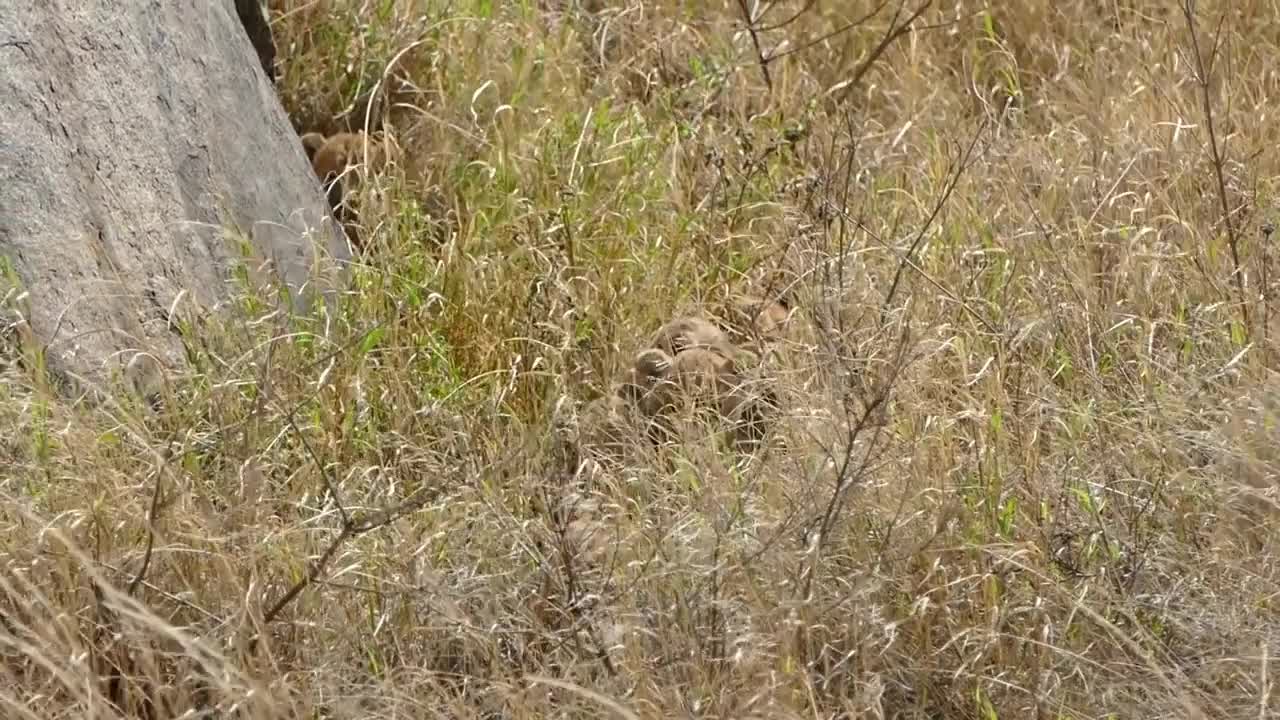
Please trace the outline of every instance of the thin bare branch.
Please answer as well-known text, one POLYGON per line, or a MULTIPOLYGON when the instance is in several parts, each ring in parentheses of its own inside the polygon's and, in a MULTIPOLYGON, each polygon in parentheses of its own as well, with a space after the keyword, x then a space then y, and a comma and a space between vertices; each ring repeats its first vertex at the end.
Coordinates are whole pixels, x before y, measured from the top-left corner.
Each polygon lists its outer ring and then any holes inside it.
POLYGON ((915 254, 928 231, 949 200, 963 175, 972 163, 974 152, 989 123, 989 119, 984 119, 968 145, 961 154, 941 194, 925 222, 920 228, 908 249, 901 259, 882 306, 881 317, 882 322, 892 303, 906 269, 912 267, 915 254))
POLYGON ((887 49, 898 39, 913 29, 913 24, 933 5, 933 0, 926 0, 911 13, 901 25, 896 24, 905 4, 900 5, 879 43, 868 55, 853 73, 841 90, 837 98, 838 103, 846 101, 854 89, 858 88, 864 76, 887 49))
POLYGON ((747 0, 738 0, 738 4, 743 20, 745 28, 751 39, 760 69, 767 88, 771 94, 773 90, 772 78, 768 66, 768 60, 765 56, 759 37, 759 31, 756 26, 757 19, 753 17, 747 0))
POLYGON ((1239 295, 1241 314, 1246 342, 1250 334, 1249 310, 1244 277, 1244 271, 1240 256, 1240 237, 1234 221, 1226 184, 1224 168, 1226 164, 1225 148, 1218 142, 1212 95, 1213 73, 1219 53, 1223 34, 1222 29, 1226 13, 1225 9, 1219 19, 1215 33, 1214 43, 1207 62, 1202 51, 1195 11, 1195 0, 1183 0, 1182 9, 1188 32, 1197 83, 1200 91, 1201 108, 1209 138, 1209 144, 1219 199, 1233 265, 1233 279, 1239 295))
MULTIPOLYGON (((807 0, 804 6, 799 10, 784 20, 777 23, 759 28, 760 33, 767 32, 781 29, 794 23, 802 16, 811 10, 816 4, 817 0, 807 0)), ((778 3, 775 2, 766 7, 756 18, 756 22, 761 22, 764 18, 773 8, 777 7, 778 3)))
POLYGON ((797 53, 802 52, 858 27, 862 25, 880 13, 888 4, 889 0, 881 0, 883 1, 864 15, 829 32, 805 42, 793 48, 772 54, 768 58, 769 62, 797 53))

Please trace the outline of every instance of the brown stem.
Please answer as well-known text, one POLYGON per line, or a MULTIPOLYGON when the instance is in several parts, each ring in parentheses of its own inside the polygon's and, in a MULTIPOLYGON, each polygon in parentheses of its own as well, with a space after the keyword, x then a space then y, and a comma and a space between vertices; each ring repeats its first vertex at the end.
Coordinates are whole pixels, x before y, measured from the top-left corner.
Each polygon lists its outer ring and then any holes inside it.
POLYGON ((1217 139, 1210 87, 1221 35, 1222 21, 1225 17, 1220 18, 1213 48, 1207 66, 1201 51, 1193 0, 1184 0, 1182 8, 1189 33, 1196 73, 1196 80, 1200 90, 1201 107, 1207 129, 1218 194, 1233 264, 1233 278, 1240 298, 1242 319, 1246 341, 1250 335, 1249 313, 1239 249, 1239 235, 1234 222, 1226 187, 1224 168, 1226 159, 1217 139))
POLYGON ((769 93, 772 94, 773 86, 770 72, 768 68, 768 61, 765 56, 759 38, 759 33, 746 0, 738 0, 738 5, 742 14, 746 29, 752 41, 760 69, 769 93))

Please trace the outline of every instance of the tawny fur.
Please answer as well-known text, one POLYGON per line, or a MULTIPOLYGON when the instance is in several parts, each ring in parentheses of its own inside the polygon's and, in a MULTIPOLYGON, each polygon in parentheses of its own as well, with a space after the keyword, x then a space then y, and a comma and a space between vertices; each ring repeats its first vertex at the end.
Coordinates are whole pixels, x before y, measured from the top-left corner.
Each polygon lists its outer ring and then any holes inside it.
POLYGON ((745 320, 748 328, 761 339, 768 343, 782 338, 791 316, 791 310, 782 302, 748 296, 744 296, 737 299, 735 306, 741 318, 745 320))
POLYGON ((324 187, 329 205, 336 218, 343 226, 354 246, 360 248, 358 217, 350 203, 352 193, 359 179, 357 169, 365 164, 374 165, 384 162, 387 154, 386 139, 374 139, 363 132, 349 133, 340 133, 327 137, 319 133, 310 132, 302 135, 300 139, 314 172, 324 187))
POLYGON ((580 417, 580 437, 583 448, 595 455, 615 460, 624 457, 629 444, 635 443, 636 437, 632 426, 631 407, 620 393, 615 392, 596 399, 587 405, 580 417))
POLYGON ((622 382, 618 389, 618 394, 637 408, 647 417, 657 417, 666 403, 669 393, 666 387, 673 364, 672 356, 654 347, 640 351, 635 357, 631 366, 624 371, 622 382))
POLYGON ((666 324, 653 336, 650 346, 638 352, 611 394, 592 403, 583 417, 588 428, 587 442, 615 457, 627 443, 647 440, 661 443, 675 438, 678 419, 693 414, 727 423, 728 438, 736 449, 750 451, 757 447, 767 425, 768 409, 774 404, 768 393, 759 393, 739 376, 735 361, 737 350, 720 328, 703 318, 680 317, 666 324))
POLYGON ((309 162, 312 162, 316 153, 324 144, 327 140, 323 134, 316 132, 310 132, 302 134, 300 139, 306 153, 309 162))
POLYGON ((703 413, 710 412, 728 424, 728 438, 736 449, 750 452, 755 449, 763 439, 769 423, 769 414, 777 403, 771 391, 756 382, 750 382, 736 371, 733 363, 719 353, 702 348, 692 348, 679 353, 674 359, 670 377, 675 388, 672 403, 686 403, 687 408, 703 413))
POLYGON ((704 348, 694 347, 678 353, 674 359, 670 378, 680 396, 687 399, 697 406, 706 407, 713 407, 718 411, 723 400, 735 391, 738 382, 732 361, 718 352, 704 348))
POLYGON ((661 350, 674 357, 684 350, 697 348, 711 350, 730 360, 734 359, 737 353, 736 349, 723 330, 712 322, 700 317, 687 316, 673 319, 659 329, 648 346, 661 350))

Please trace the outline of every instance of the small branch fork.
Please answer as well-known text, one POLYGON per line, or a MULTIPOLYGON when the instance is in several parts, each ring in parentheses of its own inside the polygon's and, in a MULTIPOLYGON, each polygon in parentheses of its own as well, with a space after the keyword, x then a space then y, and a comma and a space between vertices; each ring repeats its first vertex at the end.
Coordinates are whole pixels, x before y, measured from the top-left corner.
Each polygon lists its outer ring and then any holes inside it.
MULTIPOLYGON (((773 61, 808 49, 863 25, 887 7, 891 0, 884 0, 865 14, 818 37, 808 40, 793 48, 781 51, 767 52, 761 39, 762 34, 787 27, 808 12, 817 4, 816 0, 807 0, 800 9, 782 21, 769 25, 763 24, 765 18, 779 3, 775 0, 764 5, 748 0, 737 0, 737 5, 746 31, 751 39, 756 60, 769 93, 773 92, 774 84, 769 66, 773 61)), ((926 0, 908 13, 905 0, 897 6, 887 28, 877 44, 857 66, 848 79, 840 84, 837 99, 840 103, 847 100, 873 66, 893 43, 912 30, 914 25, 933 4, 933 0, 926 0)))
POLYGON ((1212 97, 1213 76, 1222 47, 1225 12, 1219 17, 1207 59, 1202 48, 1196 15, 1196 0, 1183 0, 1181 8, 1188 31, 1192 65, 1199 90, 1199 98, 1208 136, 1212 163, 1215 175, 1218 195, 1233 265, 1232 276, 1240 299, 1241 315, 1246 339, 1250 336, 1249 306, 1246 294, 1244 273, 1240 256, 1240 233, 1235 223, 1228 194, 1224 168, 1227 161, 1225 154, 1225 140, 1221 146, 1218 141, 1212 97))

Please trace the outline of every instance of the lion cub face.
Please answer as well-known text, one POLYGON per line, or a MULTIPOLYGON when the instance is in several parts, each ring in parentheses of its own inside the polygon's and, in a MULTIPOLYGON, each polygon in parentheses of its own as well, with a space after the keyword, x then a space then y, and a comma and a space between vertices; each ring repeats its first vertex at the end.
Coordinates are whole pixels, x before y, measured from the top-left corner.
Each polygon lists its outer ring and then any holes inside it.
POLYGON ((356 235, 358 218, 354 209, 350 204, 354 189, 359 181, 359 171, 368 167, 379 167, 387 162, 393 146, 388 138, 373 138, 362 131, 355 133, 340 133, 327 137, 319 133, 312 132, 301 135, 301 141, 314 172, 324 187, 329 205, 337 220, 342 223, 354 245, 360 246, 356 235))
POLYGON ((378 152, 377 143, 368 140, 364 132, 356 133, 341 133, 328 137, 318 133, 306 133, 300 138, 316 176, 323 184, 332 209, 337 213, 342 208, 347 194, 343 189, 351 185, 356 168, 360 165, 367 144, 371 157, 378 152))
POLYGON ((736 353, 736 349, 725 333, 715 324, 704 318, 688 316, 675 318, 661 327, 650 340, 649 346, 661 350, 673 357, 689 349, 707 350, 731 359, 736 353))
POLYGON ((610 403, 610 407, 635 409, 643 427, 640 433, 658 441, 674 437, 678 418, 718 418, 735 448, 752 451, 763 439, 770 408, 777 403, 771 392, 742 376, 735 360, 737 348, 714 323, 700 317, 679 317, 667 323, 652 336, 646 348, 637 353, 629 367, 624 370, 613 394, 598 404, 610 403))

